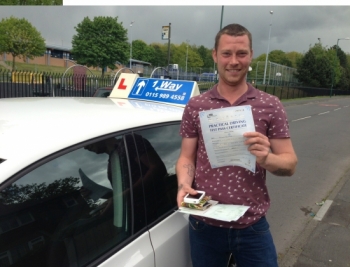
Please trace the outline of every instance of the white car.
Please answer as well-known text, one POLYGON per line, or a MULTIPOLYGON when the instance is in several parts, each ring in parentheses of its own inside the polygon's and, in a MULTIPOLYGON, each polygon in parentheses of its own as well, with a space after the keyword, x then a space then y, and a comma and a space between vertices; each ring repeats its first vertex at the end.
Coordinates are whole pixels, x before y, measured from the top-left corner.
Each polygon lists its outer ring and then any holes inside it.
POLYGON ((0 266, 33 266, 64 267, 88 266, 191 267, 188 234, 188 215, 178 212, 176 201, 177 187, 175 165, 180 152, 180 144, 179 127, 183 111, 183 107, 140 100, 131 100, 119 98, 39 98, 18 98, 0 99, 0 266))

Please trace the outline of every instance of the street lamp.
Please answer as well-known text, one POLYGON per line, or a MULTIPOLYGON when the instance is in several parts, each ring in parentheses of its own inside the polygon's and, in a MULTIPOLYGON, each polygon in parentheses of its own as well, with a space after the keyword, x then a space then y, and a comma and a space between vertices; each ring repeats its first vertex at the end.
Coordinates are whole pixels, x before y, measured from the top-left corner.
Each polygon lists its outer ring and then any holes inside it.
POLYGON ((130 32, 130 69, 132 69, 132 31, 131 31, 133 23, 135 22, 133 21, 131 21, 130 26, 131 27, 130 32))
POLYGON ((220 31, 222 28, 222 24, 224 12, 224 6, 222 6, 221 13, 220 27, 220 31))
POLYGON ((188 55, 188 44, 189 40, 186 40, 186 45, 187 43, 186 48, 186 70, 185 68, 186 76, 186 80, 187 78, 187 69, 188 55))
POLYGON ((269 30, 269 35, 268 44, 266 56, 265 65, 264 73, 263 84, 265 84, 266 77, 266 73, 268 58, 269 51, 270 37, 271 32, 272 20, 273 11, 270 11, 271 17, 270 25, 269 30))
MULTIPOLYGON (((333 85, 334 81, 335 71, 333 67, 332 71, 333 69, 332 74, 332 79, 331 83, 330 98, 332 95, 333 85)), ((337 39, 336 52, 336 58, 338 55, 338 46, 339 40, 350 40, 350 37, 345 37, 347 38, 339 38, 337 39)))

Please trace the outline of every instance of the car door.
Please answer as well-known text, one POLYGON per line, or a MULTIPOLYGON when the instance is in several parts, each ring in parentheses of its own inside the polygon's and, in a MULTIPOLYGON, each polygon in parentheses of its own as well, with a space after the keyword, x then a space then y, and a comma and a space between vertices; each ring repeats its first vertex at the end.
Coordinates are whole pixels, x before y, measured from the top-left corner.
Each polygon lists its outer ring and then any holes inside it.
POLYGON ((149 230, 151 242, 154 250, 156 266, 177 267, 188 267, 192 266, 190 257, 190 253, 188 233, 188 215, 177 212, 177 204, 176 200, 177 192, 177 177, 175 171, 175 166, 180 152, 181 144, 181 138, 179 134, 180 122, 173 124, 166 124, 134 132, 137 148, 140 160, 153 167, 152 173, 146 168, 143 169, 143 177, 147 177, 143 181, 145 193, 145 203, 147 223, 149 230), (141 156, 146 154, 146 158, 141 156))
POLYGON ((141 172, 130 170, 129 156, 127 150, 127 134, 114 134, 73 146, 46 157, 29 168, 24 170, 19 170, 18 174, 8 179, 0 188, 0 266, 34 266, 62 267, 93 266, 134 266, 151 267, 155 266, 154 253, 150 240, 147 226, 143 192, 142 187, 137 189, 132 188, 134 182, 130 180, 130 174, 136 175, 141 172))

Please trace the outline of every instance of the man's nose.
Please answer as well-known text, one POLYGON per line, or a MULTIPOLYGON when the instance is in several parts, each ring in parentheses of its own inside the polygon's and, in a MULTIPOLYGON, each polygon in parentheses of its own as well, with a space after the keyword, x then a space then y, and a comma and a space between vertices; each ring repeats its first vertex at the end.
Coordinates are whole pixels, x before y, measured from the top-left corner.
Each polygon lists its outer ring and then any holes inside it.
POLYGON ((236 55, 232 55, 230 58, 230 59, 229 63, 233 65, 238 64, 238 59, 236 55))

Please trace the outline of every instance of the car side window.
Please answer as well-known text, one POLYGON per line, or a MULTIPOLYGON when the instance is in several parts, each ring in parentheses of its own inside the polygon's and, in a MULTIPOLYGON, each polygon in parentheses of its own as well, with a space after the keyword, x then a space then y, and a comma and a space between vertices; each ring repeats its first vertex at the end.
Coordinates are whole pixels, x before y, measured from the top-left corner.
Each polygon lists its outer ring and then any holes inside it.
POLYGON ((147 223, 149 224, 155 221, 159 218, 173 210, 177 209, 176 194, 177 196, 177 177, 175 173, 175 168, 176 162, 180 153, 181 143, 181 138, 179 134, 179 124, 173 125, 165 125, 135 132, 134 135, 135 141, 141 162, 150 168, 142 168, 143 182, 145 193, 145 201, 147 216, 147 223))
POLYGON ((128 238, 132 238, 133 233, 145 226, 145 215, 141 205, 138 214, 134 215, 132 205, 132 193, 130 189, 130 175, 128 154, 126 148, 126 136, 118 136, 90 144, 58 157, 44 164, 23 176, 0 192, 0 266, 51 266, 84 266, 90 263, 108 251, 122 246, 128 238), (138 220, 137 229, 132 220, 138 220))

